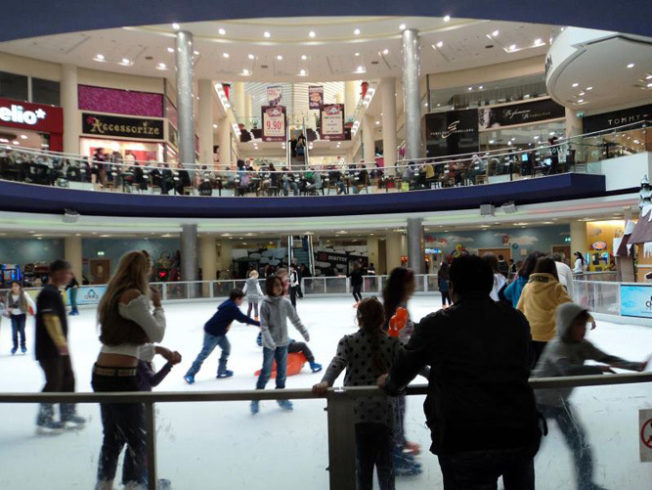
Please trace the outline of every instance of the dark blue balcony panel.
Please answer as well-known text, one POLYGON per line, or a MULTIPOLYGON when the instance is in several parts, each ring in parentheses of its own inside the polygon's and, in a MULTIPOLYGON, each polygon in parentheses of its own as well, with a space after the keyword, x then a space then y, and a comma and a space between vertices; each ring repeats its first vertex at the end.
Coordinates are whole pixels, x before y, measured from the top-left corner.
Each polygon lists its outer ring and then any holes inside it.
POLYGON ((497 206, 510 201, 525 204, 600 196, 605 193, 605 176, 572 173, 559 175, 487 185, 407 192, 313 197, 201 197, 128 194, 74 190, 4 181, 0 181, 0 211, 7 211, 62 214, 65 209, 73 209, 84 215, 147 217, 240 218, 333 216, 375 214, 429 212, 476 208, 483 204, 493 204, 497 206))

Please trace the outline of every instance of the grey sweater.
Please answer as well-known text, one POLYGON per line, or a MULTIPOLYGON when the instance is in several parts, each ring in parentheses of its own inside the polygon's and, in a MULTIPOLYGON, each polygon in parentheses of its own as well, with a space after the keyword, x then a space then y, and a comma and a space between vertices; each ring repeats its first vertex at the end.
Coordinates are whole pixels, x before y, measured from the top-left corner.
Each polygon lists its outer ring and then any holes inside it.
POLYGON ((260 318, 263 347, 271 349, 288 345, 289 341, 287 323, 288 317, 307 342, 309 340, 309 333, 298 316, 295 309, 287 298, 283 297, 270 297, 266 296, 263 300, 260 310, 260 318))
POLYGON ((245 285, 243 289, 243 293, 245 293, 248 301, 251 302, 259 302, 262 296, 262 293, 258 279, 254 278, 248 278, 245 283, 245 285))
MULTIPOLYGON (((592 360, 608 364, 618 364, 618 368, 635 370, 638 364, 626 361, 618 357, 603 352, 586 339, 576 343, 569 339, 570 328, 575 318, 586 309, 579 305, 572 303, 566 303, 559 306, 557 310, 557 337, 548 343, 543 352, 532 375, 535 378, 570 376, 579 375, 593 375, 602 374, 601 367, 593 365, 584 365, 585 360, 592 360)), ((534 391, 538 404, 549 406, 564 406, 568 398, 572 392, 572 388, 563 388, 559 389, 542 389, 534 391)))

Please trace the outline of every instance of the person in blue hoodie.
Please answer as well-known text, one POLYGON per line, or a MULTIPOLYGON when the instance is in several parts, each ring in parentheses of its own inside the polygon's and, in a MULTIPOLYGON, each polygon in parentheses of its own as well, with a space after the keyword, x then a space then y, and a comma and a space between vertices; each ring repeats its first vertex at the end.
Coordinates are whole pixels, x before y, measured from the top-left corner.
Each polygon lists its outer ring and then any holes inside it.
POLYGON ((499 296, 501 300, 511 303, 515 309, 517 306, 523 289, 528 282, 530 276, 533 272, 538 258, 542 257, 546 254, 537 251, 533 251, 528 255, 521 266, 512 282, 499 292, 499 296))
POLYGON ((239 307, 243 303, 245 295, 240 289, 236 288, 231 291, 228 300, 219 305, 217 312, 207 321, 204 327, 204 339, 202 349, 183 379, 189 384, 193 384, 195 380, 195 376, 200 369, 202 364, 218 345, 222 351, 218 367, 217 378, 227 378, 233 376, 233 371, 227 370, 227 363, 231 347, 227 335, 231 324, 234 320, 246 324, 260 326, 259 322, 244 314, 240 311, 239 307))

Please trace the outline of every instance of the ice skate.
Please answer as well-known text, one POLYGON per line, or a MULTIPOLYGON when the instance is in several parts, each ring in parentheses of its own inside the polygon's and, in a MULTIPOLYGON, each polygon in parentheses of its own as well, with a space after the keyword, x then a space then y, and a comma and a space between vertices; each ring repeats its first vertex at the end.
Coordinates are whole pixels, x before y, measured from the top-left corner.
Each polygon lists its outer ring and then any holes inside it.
POLYGON ((22 348, 21 346, 21 350, 22 354, 25 354, 27 352, 27 348, 23 346, 22 348))
POLYGON ((412 442, 407 441, 409 442, 406 442, 403 449, 404 453, 410 454, 414 456, 419 455, 421 451, 421 448, 419 444, 412 442))
POLYGON ((311 371, 314 373, 320 372, 322 369, 322 365, 313 361, 309 363, 311 371))
POLYGON ((79 430, 85 427, 86 422, 85 418, 73 413, 65 418, 62 422, 66 430, 79 430))
POLYGON ((216 378, 219 379, 228 378, 233 376, 234 372, 230 370, 224 369, 225 370, 220 370, 217 374, 216 378))
POLYGON ((41 435, 58 435, 63 433, 65 429, 64 424, 60 422, 56 422, 52 420, 48 421, 44 421, 37 424, 36 434, 41 435))
POLYGON ((194 384, 195 380, 194 375, 185 375, 184 378, 185 381, 190 385, 194 384))
POLYGON ((95 490, 114 490, 113 481, 98 481, 95 486, 95 490))
POLYGON ((16 351, 17 353, 17 347, 13 347, 10 352, 11 352, 11 354, 12 356, 15 355, 16 351))
POLYGON ((422 471, 421 464, 410 454, 404 452, 402 448, 396 447, 393 451, 393 456, 395 473, 397 477, 408 476, 414 476, 419 475, 422 471))
POLYGON ((252 400, 250 404, 250 410, 253 416, 259 413, 259 401, 257 400, 252 400))
POLYGON ((277 400, 278 405, 284 410, 288 411, 292 411, 293 409, 293 405, 291 401, 289 400, 277 400))

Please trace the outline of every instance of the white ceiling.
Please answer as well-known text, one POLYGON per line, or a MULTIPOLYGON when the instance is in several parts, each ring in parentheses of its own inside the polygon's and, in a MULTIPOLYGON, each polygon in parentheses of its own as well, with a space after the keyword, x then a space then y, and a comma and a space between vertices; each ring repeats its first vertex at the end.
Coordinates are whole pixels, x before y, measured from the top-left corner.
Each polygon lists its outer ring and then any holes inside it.
MULTIPOLYGON (((420 30, 422 51, 422 74, 461 70, 522 59, 546 53, 552 30, 551 26, 520 23, 455 19, 446 22, 441 18, 413 17, 296 17, 292 18, 199 22, 180 25, 181 29, 194 33, 195 77, 229 81, 237 80, 270 82, 293 81, 315 82, 381 78, 401 75, 401 53, 400 26, 420 30), (498 35, 491 39, 486 35, 498 30, 498 35), (363 68, 363 73, 355 73, 359 66, 363 68), (271 34, 269 38, 264 37, 265 30, 271 34), (301 70, 305 70, 305 76, 298 76, 301 70), (310 31, 314 31, 315 38, 309 37, 310 31), (250 75, 242 76, 245 68, 250 75)), ((0 43, 0 51, 60 63, 68 63, 88 68, 141 75, 174 78, 174 30, 172 24, 72 33, 26 39, 0 43), (97 54, 104 55, 104 63, 93 60, 97 54), (166 70, 156 69, 160 63, 165 63, 166 70), (120 64, 124 59, 126 66, 120 64)))

